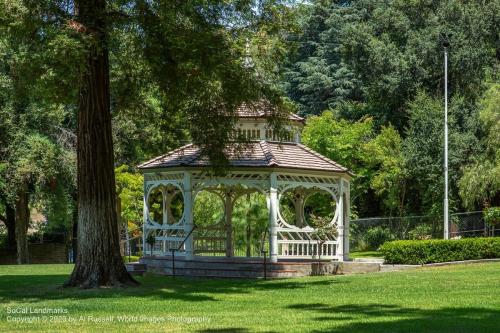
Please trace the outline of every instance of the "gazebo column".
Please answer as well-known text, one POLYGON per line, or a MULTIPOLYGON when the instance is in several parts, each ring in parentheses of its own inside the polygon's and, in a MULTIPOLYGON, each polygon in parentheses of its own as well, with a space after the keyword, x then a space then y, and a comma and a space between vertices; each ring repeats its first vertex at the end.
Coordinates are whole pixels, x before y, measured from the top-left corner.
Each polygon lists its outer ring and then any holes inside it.
POLYGON ((344 231, 345 216, 344 209, 344 200, 343 181, 341 178, 339 181, 339 202, 337 203, 340 209, 337 227, 338 234, 337 238, 338 240, 337 251, 336 255, 339 261, 344 261, 344 242, 345 238, 344 231))
MULTIPOLYGON (((166 187, 165 187, 161 189, 162 195, 162 225, 165 226, 168 224, 168 212, 169 208, 168 191, 166 187)), ((168 244, 166 240, 163 240, 163 251, 165 255, 169 250, 169 249, 167 245, 168 244)), ((162 236, 166 236, 166 231, 165 228, 162 232, 162 236)))
POLYGON ((278 197, 277 174, 273 171, 270 176, 270 186, 269 209, 269 231, 270 253, 270 262, 278 262, 278 242, 277 238, 278 218, 278 197))
POLYGON ((347 187, 346 189, 344 185, 343 206, 344 220, 344 251, 343 256, 344 256, 343 260, 349 260, 350 246, 349 242, 350 232, 350 183, 346 183, 347 187))
POLYGON ((184 187, 183 191, 184 199, 184 231, 185 235, 191 233, 184 243, 185 249, 185 256, 186 260, 193 260, 193 235, 191 232, 193 228, 193 207, 192 188, 191 173, 187 172, 184 172, 184 187))
POLYGON ((143 255, 145 255, 147 251, 147 247, 146 249, 147 243, 146 243, 148 228, 147 230, 148 222, 148 212, 149 214, 148 204, 149 192, 148 194, 147 188, 148 182, 144 180, 143 193, 144 193, 143 200, 143 222, 142 245, 142 249, 143 255))
POLYGON ((224 191, 224 212, 225 220, 226 242, 226 257, 234 257, 233 236, 232 218, 233 206, 233 199, 232 190, 233 189, 229 188, 224 191))

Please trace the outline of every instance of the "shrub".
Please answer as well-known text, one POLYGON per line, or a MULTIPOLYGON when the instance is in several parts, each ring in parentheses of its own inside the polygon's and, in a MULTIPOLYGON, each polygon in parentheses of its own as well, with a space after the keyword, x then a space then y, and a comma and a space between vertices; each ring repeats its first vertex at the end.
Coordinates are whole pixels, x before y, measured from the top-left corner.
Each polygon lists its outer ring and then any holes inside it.
POLYGON ((432 226, 427 224, 422 224, 417 226, 412 230, 408 233, 410 239, 418 240, 429 239, 431 238, 432 230, 432 226))
POLYGON ((369 229, 368 229, 363 238, 368 248, 372 250, 377 250, 381 245, 390 240, 394 238, 390 231, 386 228, 384 228, 379 226, 369 229))
POLYGON ((420 264, 431 263, 477 259, 500 258, 500 237, 492 237, 490 238, 472 238, 452 240, 408 240, 387 242, 381 246, 380 250, 384 256, 385 262, 389 264, 420 264))
POLYGON ((491 226, 495 226, 500 224, 500 207, 491 207, 484 210, 483 213, 484 220, 487 224, 491 226))

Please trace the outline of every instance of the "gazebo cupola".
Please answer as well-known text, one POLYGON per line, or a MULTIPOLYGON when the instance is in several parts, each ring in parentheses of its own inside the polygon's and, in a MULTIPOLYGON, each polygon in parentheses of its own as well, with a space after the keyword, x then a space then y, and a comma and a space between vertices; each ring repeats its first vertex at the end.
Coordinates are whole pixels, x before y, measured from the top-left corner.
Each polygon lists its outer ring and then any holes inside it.
POLYGON ((308 259, 321 258, 341 261, 347 258, 349 251, 348 233, 351 172, 346 168, 301 144, 300 133, 305 120, 295 114, 290 115, 285 125, 286 133, 285 137, 278 138, 269 124, 269 113, 263 104, 250 109, 245 104, 237 109, 238 120, 234 130, 237 135, 250 139, 241 149, 232 149, 235 143, 228 144, 226 153, 230 167, 225 176, 213 176, 210 162, 196 145, 188 144, 144 163, 138 167, 144 176, 144 215, 143 234, 145 247, 143 252, 159 256, 169 255, 170 249, 180 247, 176 255, 181 256, 186 260, 216 252, 216 247, 224 247, 223 254, 227 257, 234 256, 232 216, 235 203, 238 198, 253 192, 260 193, 266 197, 268 216, 267 248, 272 262, 284 259, 308 259), (224 208, 224 216, 221 221, 214 221, 212 229, 199 227, 193 220, 193 209, 196 196, 202 191, 208 191, 216 194, 222 201, 224 208), (315 227, 305 216, 304 203, 318 190, 326 194, 331 202, 328 224, 337 231, 334 235, 320 236, 315 227), (161 218, 150 214, 152 190, 161 191, 161 218), (293 219, 280 210, 280 203, 286 196, 292 200, 294 215, 293 219), (170 211, 173 200, 182 200, 182 211, 177 217, 170 211), (220 230, 217 236, 205 229, 220 230), (146 240, 154 241, 150 246, 146 240))
POLYGON ((235 130, 237 136, 253 140, 279 141, 300 143, 300 133, 304 124, 304 119, 296 114, 291 114, 287 116, 287 120, 284 126, 287 134, 283 137, 278 137, 270 124, 268 120, 270 116, 269 108, 266 103, 261 102, 251 108, 244 104, 236 110, 236 115, 238 119, 235 130))

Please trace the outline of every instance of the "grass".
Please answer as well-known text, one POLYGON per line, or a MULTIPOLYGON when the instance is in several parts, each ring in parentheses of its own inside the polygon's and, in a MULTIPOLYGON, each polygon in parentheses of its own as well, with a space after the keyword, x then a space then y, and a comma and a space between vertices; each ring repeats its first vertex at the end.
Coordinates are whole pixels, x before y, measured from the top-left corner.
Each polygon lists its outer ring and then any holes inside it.
POLYGON ((130 255, 132 256, 123 256, 123 258, 125 263, 132 262, 138 262, 140 258, 140 256, 136 256, 130 255))
POLYGON ((354 252, 350 252, 349 255, 350 258, 383 258, 383 254, 378 251, 356 251, 354 252))
POLYGON ((361 275, 312 277, 283 280, 222 280, 186 279, 157 276, 138 277, 141 287, 124 289, 81 290, 59 288, 73 267, 66 265, 0 266, 0 332, 48 331, 53 332, 174 332, 182 331, 197 332, 451 332, 498 332, 500 325, 500 262, 427 268, 391 273, 377 273, 361 275), (35 314, 13 315, 7 311, 25 308, 32 311, 45 308, 67 309, 68 313, 54 316, 45 315, 47 321, 42 321, 44 316, 35 314), (12 322, 10 316, 18 319, 31 317, 42 318, 31 323, 12 322), (136 321, 120 322, 118 316, 137 316, 136 321), (160 323, 146 322, 155 319, 164 321, 160 323))

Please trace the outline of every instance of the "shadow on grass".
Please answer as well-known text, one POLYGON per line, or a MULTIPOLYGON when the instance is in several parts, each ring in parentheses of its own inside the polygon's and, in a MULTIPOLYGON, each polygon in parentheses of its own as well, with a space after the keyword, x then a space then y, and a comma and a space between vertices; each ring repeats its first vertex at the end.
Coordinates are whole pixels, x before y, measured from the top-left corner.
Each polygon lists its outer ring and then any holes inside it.
POLYGON ((139 277, 140 286, 128 288, 105 288, 85 290, 74 288, 62 288, 63 283, 69 276, 62 274, 60 275, 0 275, 0 303, 13 302, 32 302, 65 299, 111 298, 120 297, 145 297, 152 300, 159 299, 181 300, 189 302, 212 301, 217 301, 216 295, 227 294, 246 294, 259 291, 318 287, 347 282, 334 279, 328 280, 267 280, 243 279, 239 280, 184 278, 179 277, 175 279, 167 276, 155 276, 139 277))
POLYGON ((450 307, 438 309, 429 309, 407 308, 394 305, 379 305, 381 304, 332 306, 321 303, 300 303, 288 306, 287 308, 303 311, 310 311, 319 314, 313 320, 323 323, 322 328, 325 322, 332 322, 332 327, 311 330, 311 332, 334 332, 338 333, 371 332, 448 332, 452 333, 469 332, 499 332, 500 326, 500 310, 488 308, 470 307, 450 307))

